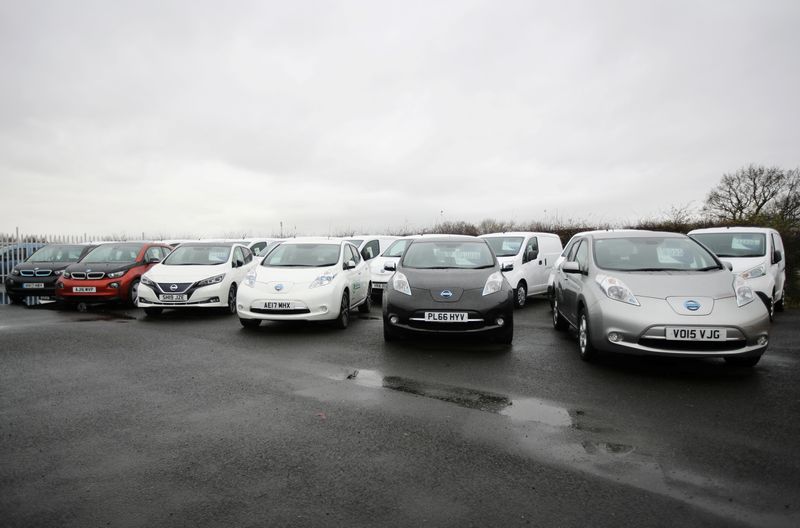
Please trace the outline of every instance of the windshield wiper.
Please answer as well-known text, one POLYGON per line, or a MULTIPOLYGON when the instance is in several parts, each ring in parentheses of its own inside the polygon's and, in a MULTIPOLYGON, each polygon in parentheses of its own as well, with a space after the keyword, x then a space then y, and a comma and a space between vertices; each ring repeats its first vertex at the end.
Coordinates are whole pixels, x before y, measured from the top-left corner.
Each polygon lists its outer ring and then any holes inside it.
POLYGON ((699 271, 701 272, 713 270, 718 270, 723 269, 723 267, 715 265, 714 266, 710 266, 693 270, 695 271, 699 271))
POLYGON ((336 264, 336 262, 332 263, 320 264, 313 266, 316 267, 326 267, 335 266, 336 264))
POLYGON ((673 268, 658 268, 652 267, 654 268, 644 268, 628 269, 622 270, 620 271, 631 272, 645 272, 666 271, 679 271, 673 268))
POLYGON ((494 264, 487 264, 489 265, 485 265, 472 268, 467 268, 470 269, 482 269, 493 268, 494 266, 494 264))

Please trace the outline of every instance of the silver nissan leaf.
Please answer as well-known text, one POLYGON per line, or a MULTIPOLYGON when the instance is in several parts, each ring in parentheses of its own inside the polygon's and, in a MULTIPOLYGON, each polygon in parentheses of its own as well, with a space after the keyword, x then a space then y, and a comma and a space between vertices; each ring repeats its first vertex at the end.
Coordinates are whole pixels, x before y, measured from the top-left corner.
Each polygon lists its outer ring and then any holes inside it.
POLYGON ((673 232, 631 231, 599 231, 580 233, 572 239, 563 253, 564 258, 555 271, 554 284, 553 325, 559 331, 571 326, 577 329, 580 356, 589 361, 600 351, 634 354, 691 357, 721 357, 731 364, 750 367, 756 365, 768 346, 769 313, 750 287, 705 247, 687 236, 673 232))

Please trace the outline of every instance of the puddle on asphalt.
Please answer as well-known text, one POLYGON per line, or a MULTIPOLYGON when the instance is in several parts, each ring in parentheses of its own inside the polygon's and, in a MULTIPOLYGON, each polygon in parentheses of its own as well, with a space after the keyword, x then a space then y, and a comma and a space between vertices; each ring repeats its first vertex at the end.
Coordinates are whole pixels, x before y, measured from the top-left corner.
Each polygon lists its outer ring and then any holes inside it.
POLYGON ((514 399, 505 395, 456 386, 418 381, 398 376, 384 376, 379 372, 371 370, 355 370, 347 375, 345 379, 366 387, 383 388, 416 395, 455 404, 467 408, 504 415, 515 421, 536 422, 556 427, 568 427, 574 424, 572 417, 568 409, 534 398, 520 398, 514 399))

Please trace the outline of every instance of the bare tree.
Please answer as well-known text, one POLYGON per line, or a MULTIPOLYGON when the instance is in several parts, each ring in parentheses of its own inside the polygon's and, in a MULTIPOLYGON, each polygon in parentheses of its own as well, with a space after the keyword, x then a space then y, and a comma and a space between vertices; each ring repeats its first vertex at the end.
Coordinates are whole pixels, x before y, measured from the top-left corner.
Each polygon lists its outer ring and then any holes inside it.
POLYGON ((723 222, 758 222, 777 213, 776 207, 782 207, 797 214, 798 205, 796 205, 798 188, 797 177, 797 170, 787 171, 777 167, 768 167, 752 164, 732 174, 725 174, 718 185, 708 194, 702 211, 713 220, 723 222))

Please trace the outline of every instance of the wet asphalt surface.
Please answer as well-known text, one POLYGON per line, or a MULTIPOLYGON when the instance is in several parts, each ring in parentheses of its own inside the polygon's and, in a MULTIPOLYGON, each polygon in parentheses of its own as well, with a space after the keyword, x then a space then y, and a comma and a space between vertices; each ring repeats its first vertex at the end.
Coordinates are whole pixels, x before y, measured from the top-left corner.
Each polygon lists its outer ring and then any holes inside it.
POLYGON ((0 306, 0 523, 4 526, 504 526, 800 526, 800 362, 798 358, 800 311, 778 314, 769 351, 755 369, 729 368, 720 360, 676 360, 607 357, 592 365, 579 360, 574 337, 552 331, 548 303, 537 299, 515 315, 515 343, 509 348, 471 339, 432 339, 384 344, 378 306, 367 316, 354 314, 350 328, 341 331, 319 324, 265 324, 255 330, 242 330, 236 318, 219 313, 169 312, 154 320, 137 310, 105 309, 84 313, 59 311, 50 306, 0 306))

